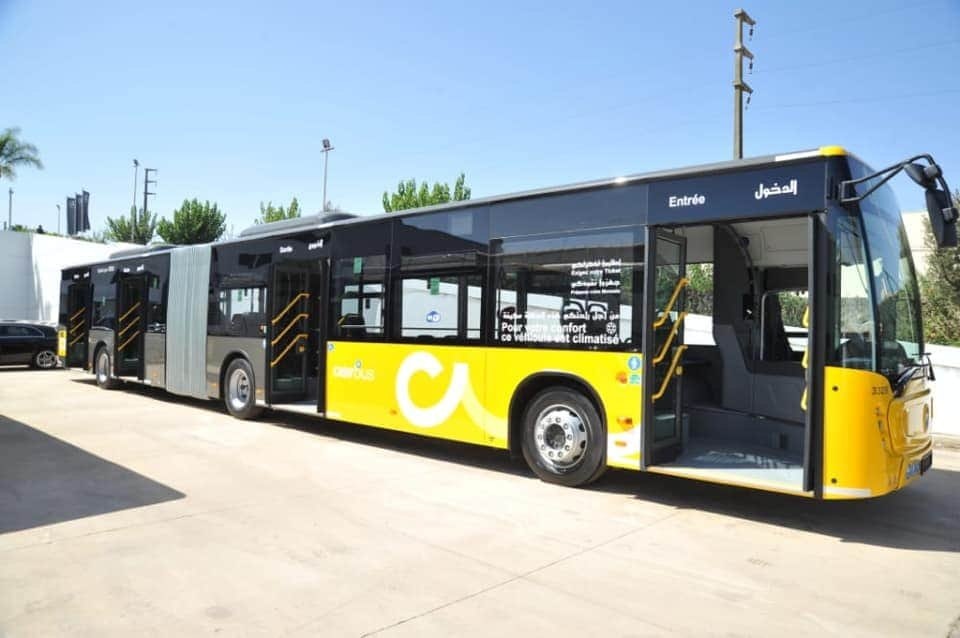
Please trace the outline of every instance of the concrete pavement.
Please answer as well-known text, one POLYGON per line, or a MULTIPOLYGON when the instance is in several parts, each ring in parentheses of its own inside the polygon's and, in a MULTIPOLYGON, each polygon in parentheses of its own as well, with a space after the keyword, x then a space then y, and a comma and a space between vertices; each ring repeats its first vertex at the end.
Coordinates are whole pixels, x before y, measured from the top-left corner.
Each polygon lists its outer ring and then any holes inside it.
POLYGON ((0 636, 258 635, 323 636, 530 636, 765 635, 944 636, 960 612, 960 451, 937 448, 933 468, 919 483, 897 494, 871 501, 826 503, 631 472, 610 472, 590 490, 563 489, 542 483, 501 452, 272 413, 259 422, 234 421, 213 403, 182 401, 147 387, 101 392, 84 373, 0 370, 0 636))

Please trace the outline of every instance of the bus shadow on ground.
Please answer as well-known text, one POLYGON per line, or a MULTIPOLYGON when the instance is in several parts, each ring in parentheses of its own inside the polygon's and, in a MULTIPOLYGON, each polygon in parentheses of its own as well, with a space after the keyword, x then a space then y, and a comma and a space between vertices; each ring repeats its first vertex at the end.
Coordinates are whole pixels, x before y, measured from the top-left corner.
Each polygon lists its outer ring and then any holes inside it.
POLYGON ((22 423, 0 415, 0 534, 24 530, 46 525, 184 498, 184 494, 130 470, 22 423))
MULTIPOLYGON (((657 474, 612 470, 586 489, 621 495, 676 508, 703 511, 739 519, 835 537, 845 542, 914 550, 960 552, 960 472, 937 468, 936 458, 939 450, 934 451, 934 466, 919 480, 900 491, 874 499, 847 501, 822 501, 657 474)), ((501 450, 370 427, 353 425, 296 414, 267 410, 261 418, 264 422, 317 435, 377 447, 395 452, 533 478, 532 473, 522 461, 501 450)), ((123 389, 160 401, 189 405, 223 413, 222 402, 176 397, 156 388, 131 384, 123 389)), ((93 383, 93 379, 74 379, 80 383, 93 383)))

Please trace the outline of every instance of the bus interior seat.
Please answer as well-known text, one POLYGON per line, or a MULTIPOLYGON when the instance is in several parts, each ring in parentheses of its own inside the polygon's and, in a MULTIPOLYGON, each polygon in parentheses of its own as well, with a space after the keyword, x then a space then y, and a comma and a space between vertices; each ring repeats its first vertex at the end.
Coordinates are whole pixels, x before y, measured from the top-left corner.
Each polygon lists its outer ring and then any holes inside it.
POLYGON ((261 313, 247 312, 249 313, 238 313, 233 315, 231 319, 230 330, 232 335, 239 336, 255 336, 259 334, 259 326, 265 323, 265 315, 261 313))
POLYGON ((359 337, 366 336, 367 333, 363 316, 357 313, 345 313, 337 322, 339 329, 340 336, 347 337, 359 337))

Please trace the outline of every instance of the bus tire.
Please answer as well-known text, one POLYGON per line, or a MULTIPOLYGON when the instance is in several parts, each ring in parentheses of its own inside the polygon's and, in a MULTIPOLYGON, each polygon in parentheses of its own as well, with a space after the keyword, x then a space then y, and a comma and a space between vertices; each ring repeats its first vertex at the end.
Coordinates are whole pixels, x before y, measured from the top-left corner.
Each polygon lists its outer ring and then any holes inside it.
POLYGON ((605 469, 606 455, 606 437, 602 421, 593 403, 581 393, 562 387, 554 387, 542 391, 533 398, 524 413, 522 451, 527 464, 542 481, 573 487, 586 485, 600 476, 605 469))
POLYGON ((224 382, 223 395, 226 408, 231 415, 240 419, 253 419, 260 415, 262 408, 256 405, 256 388, 255 379, 252 368, 245 358, 240 357, 233 360, 229 365, 224 376, 224 382))
POLYGON ((94 361, 94 372, 97 384, 100 388, 109 390, 114 389, 118 386, 118 382, 112 375, 112 362, 108 350, 105 346, 101 346, 97 351, 94 361))

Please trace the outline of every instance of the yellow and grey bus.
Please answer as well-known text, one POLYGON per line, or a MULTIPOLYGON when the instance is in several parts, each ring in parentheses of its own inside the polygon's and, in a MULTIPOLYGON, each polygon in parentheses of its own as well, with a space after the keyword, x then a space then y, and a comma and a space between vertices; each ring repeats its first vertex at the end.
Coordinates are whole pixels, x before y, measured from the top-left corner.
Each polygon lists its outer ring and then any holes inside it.
POLYGON ((955 217, 939 167, 926 155, 875 172, 838 146, 813 150, 591 182, 375 216, 321 215, 255 226, 234 239, 210 245, 146 248, 62 272, 61 355, 68 365, 90 370, 104 389, 126 381, 149 384, 180 395, 222 400, 231 415, 250 419, 266 408, 510 450, 544 480, 570 486, 587 485, 611 466, 827 499, 863 498, 887 494, 919 478, 932 464, 930 366, 924 350, 917 281, 890 178, 903 170, 926 190, 931 221, 941 245, 956 245, 955 217))

